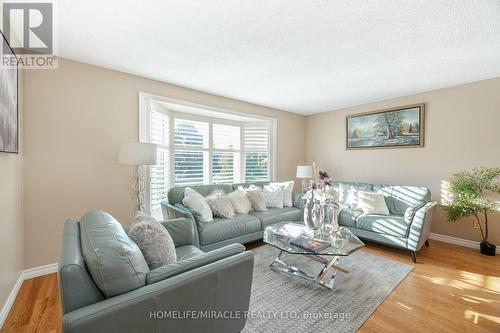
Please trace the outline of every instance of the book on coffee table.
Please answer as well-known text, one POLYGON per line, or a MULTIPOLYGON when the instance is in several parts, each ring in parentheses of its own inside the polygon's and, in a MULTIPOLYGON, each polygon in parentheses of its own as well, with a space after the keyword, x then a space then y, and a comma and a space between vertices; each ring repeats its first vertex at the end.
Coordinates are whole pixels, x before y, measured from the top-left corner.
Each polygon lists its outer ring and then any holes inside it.
POLYGON ((301 236, 295 239, 291 240, 290 244, 291 244, 309 252, 314 253, 316 253, 329 247, 330 245, 328 242, 310 237, 306 235, 301 235, 301 236))

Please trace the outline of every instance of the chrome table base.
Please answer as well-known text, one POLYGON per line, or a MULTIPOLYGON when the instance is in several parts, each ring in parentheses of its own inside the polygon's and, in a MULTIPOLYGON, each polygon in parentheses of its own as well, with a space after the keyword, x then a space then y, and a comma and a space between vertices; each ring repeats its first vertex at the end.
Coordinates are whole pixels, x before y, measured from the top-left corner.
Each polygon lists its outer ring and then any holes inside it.
POLYGON ((296 254, 299 255, 305 256, 310 259, 320 263, 324 266, 317 275, 312 275, 305 272, 296 267, 290 265, 284 262, 283 259, 287 253, 281 249, 278 255, 270 265, 271 269, 293 275, 318 284, 332 291, 334 281, 337 271, 340 271, 344 273, 349 273, 348 271, 338 266, 337 266, 340 256, 332 256, 331 259, 326 259, 318 255, 308 255, 296 254))

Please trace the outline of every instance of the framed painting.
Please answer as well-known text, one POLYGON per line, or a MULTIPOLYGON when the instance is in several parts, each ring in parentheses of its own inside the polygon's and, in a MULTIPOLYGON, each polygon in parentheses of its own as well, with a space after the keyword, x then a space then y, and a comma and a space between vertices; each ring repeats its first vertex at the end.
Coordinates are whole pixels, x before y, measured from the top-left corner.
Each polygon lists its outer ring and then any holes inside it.
POLYGON ((17 60, 13 63, 16 63, 15 67, 5 64, 13 62, 6 60, 16 56, 2 32, 0 30, 0 61, 1 59, 0 68, 0 152, 15 153, 19 153, 18 124, 18 77, 17 60))
POLYGON ((424 128, 425 104, 411 105, 359 114, 346 116, 346 150, 365 149, 396 148, 411 148, 424 147, 424 128))

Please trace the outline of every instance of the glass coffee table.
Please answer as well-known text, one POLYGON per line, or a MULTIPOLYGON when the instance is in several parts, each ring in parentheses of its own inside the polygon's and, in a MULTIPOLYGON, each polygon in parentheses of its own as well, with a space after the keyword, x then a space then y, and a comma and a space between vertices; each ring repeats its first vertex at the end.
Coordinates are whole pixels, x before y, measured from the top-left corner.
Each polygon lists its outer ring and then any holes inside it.
POLYGON ((348 273, 348 271, 342 268, 337 265, 341 258, 349 255, 366 245, 360 240, 349 230, 342 227, 335 231, 330 229, 313 231, 303 224, 288 222, 283 222, 266 227, 264 234, 263 241, 268 244, 278 249, 279 253, 270 266, 273 270, 293 275, 316 283, 328 289, 332 290, 334 281, 337 271, 348 273), (314 275, 307 273, 300 269, 286 263, 283 259, 288 255, 299 255, 320 263, 322 267, 318 273, 314 275), (303 235, 328 243, 327 247, 316 252, 312 252, 292 244, 290 242, 303 235))

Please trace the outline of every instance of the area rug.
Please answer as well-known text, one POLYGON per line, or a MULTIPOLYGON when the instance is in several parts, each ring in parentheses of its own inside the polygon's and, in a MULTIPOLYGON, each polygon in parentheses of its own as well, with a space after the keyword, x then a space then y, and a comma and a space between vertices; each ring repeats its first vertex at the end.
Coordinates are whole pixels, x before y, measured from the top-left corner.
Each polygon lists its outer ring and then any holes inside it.
MULTIPOLYGON (((339 266, 348 270, 349 274, 338 272, 334 283, 333 290, 329 290, 314 283, 283 273, 271 270, 269 266, 279 251, 268 244, 252 250, 255 255, 255 260, 250 308, 244 333, 263 332, 271 333, 278 332, 340 332, 344 333, 355 332, 411 271, 413 266, 404 264, 361 251, 356 252, 349 256, 341 259, 339 266)), ((317 263, 301 256, 287 256, 284 260, 300 268, 305 268, 312 271, 320 268, 317 263)))

